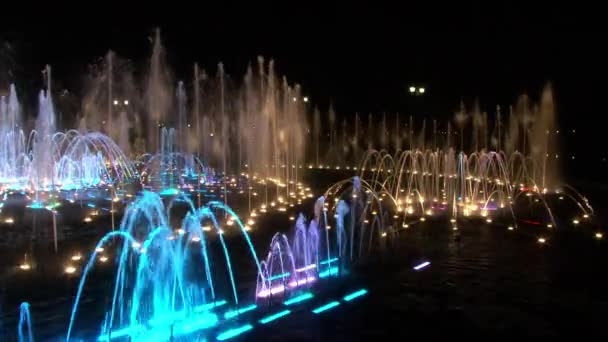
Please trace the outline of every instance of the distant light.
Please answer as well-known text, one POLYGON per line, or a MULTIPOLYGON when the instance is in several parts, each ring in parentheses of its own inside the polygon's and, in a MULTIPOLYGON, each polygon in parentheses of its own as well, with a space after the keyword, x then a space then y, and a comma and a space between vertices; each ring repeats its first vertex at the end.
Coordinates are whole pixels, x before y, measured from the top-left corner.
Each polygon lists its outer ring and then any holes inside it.
POLYGON ((293 102, 297 102, 297 98, 295 97, 293 97, 293 102))
POLYGON ((420 94, 424 94, 425 92, 425 88, 421 87, 418 89, 418 91, 420 94))
POLYGON ((304 99, 303 100, 304 102, 308 102, 309 100, 307 96, 306 96, 302 98, 304 99))
POLYGON ((514 230, 513 226, 509 226, 508 229, 509 230, 514 230))
POLYGON ((599 232, 598 231, 595 235, 595 236, 597 239, 601 239, 603 238, 603 234, 599 232))
POLYGON ((72 259, 70 260, 77 261, 81 260, 82 256, 80 254, 76 254, 72 256, 71 258, 72 259))
POLYGON ((8 224, 10 224, 14 223, 14 219, 10 217, 7 218, 3 221, 8 224))
POLYGON ((100 253, 104 251, 104 248, 102 247, 98 247, 94 250, 98 253, 100 253))
POLYGON ((76 268, 74 266, 68 265, 70 266, 66 266, 64 270, 66 274, 72 274, 76 272, 76 268))
POLYGON ((31 265, 27 263, 24 263, 19 266, 19 267, 21 270, 25 270, 26 271, 31 269, 31 265))
POLYGON ((540 244, 544 244, 546 241, 546 239, 542 237, 540 237, 539 239, 538 237, 538 241, 540 244))
POLYGON ((430 263, 431 262, 427 261, 425 262, 424 262, 414 267, 414 270, 419 270, 426 267, 430 265, 430 263))
POLYGON ((118 100, 114 100, 113 103, 115 106, 118 105, 118 100))
POLYGON ((415 93, 416 92, 416 88, 414 86, 410 86, 409 88, 409 92, 411 93, 415 93))
POLYGON ((124 105, 129 105, 129 101, 128 100, 124 100, 123 104, 124 102, 124 105))
POLYGON ((105 263, 108 259, 109 258, 105 256, 101 256, 100 258, 100 262, 105 263))

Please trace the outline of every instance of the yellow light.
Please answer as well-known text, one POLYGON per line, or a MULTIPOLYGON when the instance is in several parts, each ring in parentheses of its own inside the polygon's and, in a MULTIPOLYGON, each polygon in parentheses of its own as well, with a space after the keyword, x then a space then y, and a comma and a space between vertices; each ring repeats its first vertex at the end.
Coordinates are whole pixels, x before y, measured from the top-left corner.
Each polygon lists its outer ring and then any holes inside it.
POLYGON ((421 94, 425 93, 425 88, 422 88, 422 87, 418 89, 419 93, 421 94))
POLYGON ((246 225, 244 227, 245 231, 251 231, 252 228, 250 226, 246 225))
POLYGON ((71 259, 71 260, 76 261, 78 261, 82 259, 82 256, 80 254, 76 254, 72 256, 71 259))
POLYGON ((538 237, 538 242, 542 244, 544 244, 546 241, 546 239, 542 237, 540 237, 539 239, 538 237))
POLYGON ((113 200, 113 202, 119 202, 120 200, 120 198, 118 197, 114 197, 113 200))
POLYGON ((513 226, 509 226, 508 229, 509 230, 511 231, 515 229, 514 228, 513 226))
POLYGON ((416 92, 416 88, 414 86, 410 86, 409 88, 409 92, 411 93, 415 93, 416 92))
POLYGON ((101 256, 99 260, 101 261, 99 262, 105 263, 108 259, 109 258, 105 256, 101 256))
POLYGON ((328 224, 326 227, 327 230, 330 230, 331 228, 330 224, 329 226, 328 224))
POLYGON ((21 270, 25 270, 26 271, 31 269, 31 265, 28 264, 28 263, 24 263, 18 266, 21 270))
POLYGON ((596 234, 595 232, 595 236, 597 239, 601 239, 603 238, 603 234, 599 232, 597 232, 596 234))
POLYGON ((76 272, 76 268, 73 266, 70 265, 66 266, 64 270, 66 274, 72 274, 76 272))
POLYGON ((223 233, 225 232, 221 229, 219 229, 218 233, 221 235, 225 234, 223 233))
POLYGON ((292 216, 290 216, 289 219, 290 221, 294 221, 295 218, 292 216))
POLYGON ((402 227, 405 228, 409 228, 409 225, 404 223, 403 225, 402 223, 402 227))
POLYGON ((487 218, 486 221, 488 223, 492 223, 492 219, 491 218, 487 218))
POLYGON ((453 230, 455 231, 459 229, 458 228, 457 226, 453 226, 453 230))
POLYGON ((104 251, 104 248, 103 247, 99 247, 94 250, 98 253, 100 253, 104 251))
POLYGON ((547 224, 547 228, 551 228, 554 226, 551 224, 547 224))
POLYGON ((88 216, 84 218, 84 222, 88 223, 92 221, 92 218, 88 216))
POLYGON ((450 221, 451 223, 455 223, 457 221, 455 220, 457 219, 454 218, 450 219, 450 221))
POLYGON ((203 231, 207 231, 205 232, 211 231, 212 227, 211 229, 211 226, 207 225, 205 226, 203 226, 203 231))
POLYGON ((425 217, 421 217, 420 220, 420 221, 425 222, 426 220, 426 218, 425 217))
POLYGON ((432 209, 431 211, 430 209, 426 211, 426 215, 428 216, 432 216, 432 209))
POLYGON ((588 218, 590 216, 588 214, 584 214, 583 216, 584 218, 588 218))
POLYGON ((387 234, 386 232, 382 232, 381 236, 384 238, 388 235, 387 234))
POLYGON ((233 226, 234 222, 232 219, 230 219, 225 223, 229 226, 233 226))
POLYGON ((574 225, 578 225, 579 224, 579 220, 577 219, 573 219, 573 221, 572 221, 574 225))
POLYGON ((10 224, 14 223, 14 219, 10 217, 7 218, 3 221, 8 224, 10 224))

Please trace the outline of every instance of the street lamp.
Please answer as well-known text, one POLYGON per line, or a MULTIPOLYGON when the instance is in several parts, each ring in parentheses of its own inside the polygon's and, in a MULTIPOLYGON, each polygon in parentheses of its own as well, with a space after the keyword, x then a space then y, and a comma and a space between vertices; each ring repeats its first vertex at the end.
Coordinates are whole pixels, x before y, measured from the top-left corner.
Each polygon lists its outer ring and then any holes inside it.
POLYGON ((425 88, 421 87, 419 89, 418 87, 418 91, 420 94, 424 94, 425 92, 425 88))
POLYGON ((416 91, 416 87, 412 86, 409 87, 409 92, 411 93, 415 93, 416 91))

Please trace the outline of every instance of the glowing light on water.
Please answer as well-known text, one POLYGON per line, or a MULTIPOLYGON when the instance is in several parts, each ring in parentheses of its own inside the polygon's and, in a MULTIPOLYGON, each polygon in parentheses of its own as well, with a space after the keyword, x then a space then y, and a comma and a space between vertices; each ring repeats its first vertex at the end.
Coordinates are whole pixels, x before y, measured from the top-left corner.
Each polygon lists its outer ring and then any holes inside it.
POLYGON ((579 224, 579 220, 577 219, 573 219, 572 223, 575 225, 578 225, 579 224))
POLYGON ((289 310, 284 310, 279 312, 278 313, 267 316, 259 320, 259 323, 262 324, 266 324, 273 321, 288 315, 292 312, 289 310))
POLYGON ((595 238, 600 239, 604 238, 603 237, 603 234, 599 232, 595 233, 595 238))
POLYGON ((100 258, 100 262, 105 263, 108 259, 109 258, 105 256, 101 256, 100 258))
POLYGON ((82 256, 80 254, 76 254, 72 256, 71 258, 72 259, 70 260, 77 261, 81 260, 82 256))
POLYGON ((419 270, 424 268, 430 265, 430 262, 428 261, 426 261, 418 265, 413 268, 415 270, 419 270))
POLYGON ((10 224, 14 223, 14 219, 10 217, 7 218, 3 221, 8 224, 10 224))
POLYGON ((92 218, 88 216, 84 218, 84 222, 88 223, 92 222, 92 218))
POLYGON ((230 319, 242 314, 248 312, 255 310, 257 307, 257 305, 256 304, 252 304, 250 305, 237 310, 232 310, 228 311, 224 314, 224 318, 226 319, 230 319))
POLYGON ((340 305, 340 303, 336 301, 332 301, 332 302, 326 304, 322 306, 316 308, 312 310, 313 313, 318 314, 319 314, 326 311, 336 307, 340 305))
POLYGON ((339 258, 335 257, 333 258, 332 258, 319 262, 320 265, 323 265, 331 263, 338 261, 338 259, 339 258))
POLYGON ((251 324, 247 324, 242 326, 224 331, 217 336, 217 340, 221 341, 229 339, 235 337, 253 329, 253 327, 251 324))
POLYGON ((538 237, 538 241, 540 244, 544 244, 546 241, 546 239, 542 237, 540 237, 539 239, 538 237))
POLYGON ((354 292, 343 297, 343 300, 346 301, 350 301, 356 298, 366 295, 369 292, 365 289, 361 289, 359 290, 354 292))
POLYGON ((308 300, 314 297, 314 296, 312 293, 308 292, 301 295, 297 296, 285 301, 283 304, 287 306, 303 302, 304 301, 308 300))
POLYGON ((338 273, 338 267, 331 267, 329 269, 319 273, 319 278, 326 278, 330 276, 335 275, 338 273))
POLYGON ((76 268, 74 266, 68 265, 70 266, 66 266, 64 270, 66 274, 72 274, 76 272, 76 268))
POLYGON ((24 264, 19 265, 19 267, 21 270, 25 270, 26 271, 31 269, 31 265, 27 263, 22 263, 24 264))
POLYGON ((94 250, 98 253, 100 253, 104 251, 104 248, 102 247, 98 247, 94 250))

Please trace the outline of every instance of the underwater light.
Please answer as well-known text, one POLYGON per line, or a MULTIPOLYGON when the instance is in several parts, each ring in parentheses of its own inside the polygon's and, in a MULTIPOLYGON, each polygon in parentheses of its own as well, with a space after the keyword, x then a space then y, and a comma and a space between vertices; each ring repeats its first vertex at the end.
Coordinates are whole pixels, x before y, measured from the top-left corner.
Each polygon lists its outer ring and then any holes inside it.
POLYGON ((312 293, 308 292, 301 295, 297 296, 285 301, 283 304, 287 306, 299 303, 310 299, 314 297, 314 296, 312 293))
POLYGON ((237 336, 248 331, 253 329, 253 326, 250 324, 245 324, 245 325, 235 328, 227 330, 221 333, 217 336, 217 340, 221 341, 229 339, 237 336))
POLYGON ((368 293, 369 292, 365 289, 361 289, 359 290, 354 292, 343 297, 343 300, 346 301, 350 301, 354 299, 362 296, 368 293))
POLYGON ((237 310, 232 310, 228 311, 224 314, 224 318, 227 319, 233 318, 241 314, 251 311, 255 310, 257 307, 257 305, 256 304, 252 304, 250 305, 237 310))
POLYGON ((259 323, 262 324, 266 324, 270 322, 278 319, 285 316, 290 314, 292 312, 289 310, 284 310, 275 314, 267 316, 259 320, 259 323))
POLYGON ((318 314, 336 307, 340 305, 340 303, 336 301, 332 301, 334 302, 331 302, 322 306, 316 308, 312 310, 313 313, 318 314))

